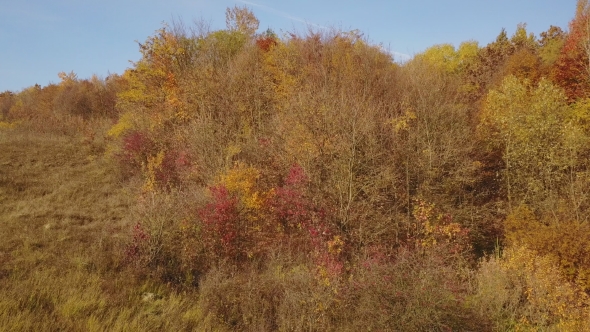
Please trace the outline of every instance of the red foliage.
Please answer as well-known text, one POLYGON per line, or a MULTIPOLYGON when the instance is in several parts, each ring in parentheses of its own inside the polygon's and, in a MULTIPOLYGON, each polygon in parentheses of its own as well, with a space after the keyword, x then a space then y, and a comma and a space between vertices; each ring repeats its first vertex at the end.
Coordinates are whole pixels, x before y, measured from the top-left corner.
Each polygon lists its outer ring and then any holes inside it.
POLYGON ((151 139, 149 139, 147 135, 138 131, 134 131, 127 134, 123 137, 123 148, 121 153, 117 154, 117 158, 123 169, 127 172, 134 174, 140 171, 143 163, 147 161, 147 158, 153 150, 155 145, 151 139))
POLYGON ((168 189, 180 184, 181 180, 180 176, 182 171, 190 167, 191 163, 189 154, 183 151, 172 150, 165 153, 162 161, 155 173, 156 182, 162 187, 168 189))
POLYGON ((590 36, 588 34, 588 28, 590 16, 587 8, 578 8, 576 16, 570 23, 570 31, 567 36, 559 57, 555 64, 553 72, 553 77, 554 81, 564 88, 569 99, 572 101, 589 95, 590 83, 589 74, 590 76, 590 63, 588 47, 590 46, 588 40, 590 36))
POLYGON ((297 164, 294 164, 290 169, 288 174, 285 180, 285 184, 288 186, 296 186, 301 184, 305 184, 309 179, 305 172, 301 166, 297 164))
POLYGON ((239 221, 238 202, 237 198, 231 195, 225 186, 220 185, 208 188, 212 195, 213 201, 199 210, 199 216, 202 222, 202 232, 205 244, 210 253, 218 256, 221 258, 235 259, 244 254, 243 245, 240 241, 242 237, 238 226, 239 221))
POLYGON ((125 257, 128 263, 140 264, 145 253, 144 250, 150 238, 149 234, 138 221, 134 226, 132 230, 132 238, 131 243, 128 244, 125 251, 125 257))
POLYGON ((283 228, 285 232, 290 233, 294 230, 307 228, 311 226, 310 224, 314 208, 310 201, 306 198, 302 186, 309 180, 301 166, 295 164, 290 168, 289 172, 284 181, 285 185, 275 189, 275 194, 268 203, 269 207, 272 212, 272 216, 283 228))
POLYGON ((123 139, 123 147, 126 154, 133 155, 138 155, 146 151, 152 144, 151 140, 144 134, 138 131, 134 131, 126 135, 123 139))
POLYGON ((256 44, 262 51, 267 52, 274 46, 278 43, 277 42, 276 39, 270 36, 263 36, 256 39, 256 44))
MULTIPOLYGON (((122 151, 116 155, 123 172, 132 175, 139 173, 148 162, 149 158, 156 155, 158 150, 155 143, 145 134, 139 131, 134 131, 125 135, 122 140, 122 151)), ((170 150, 164 153, 163 158, 161 162, 154 171, 155 181, 159 187, 169 189, 181 183, 181 172, 191 167, 191 157, 186 151, 170 150)))
POLYGON ((267 138, 259 138, 258 141, 260 147, 265 148, 269 147, 271 143, 271 140, 267 138))
POLYGON ((175 164, 176 168, 180 168, 189 167, 191 164, 190 156, 189 156, 188 152, 184 151, 180 151, 176 153, 175 164))
POLYGON ((257 211, 249 211, 247 215, 241 210, 239 197, 232 195, 224 185, 215 186, 208 188, 212 196, 212 201, 198 211, 201 227, 202 238, 208 251, 217 259, 227 259, 237 262, 241 262, 252 255, 266 252, 271 248, 279 247, 283 249, 295 252, 308 252, 313 254, 325 268, 329 267, 335 271, 341 269, 337 256, 332 253, 329 248, 333 247, 334 233, 325 222, 325 213, 307 195, 305 186, 309 180, 302 167, 298 165, 293 165, 285 177, 283 186, 275 188, 257 211), (254 224, 250 218, 252 212, 256 213, 254 224))

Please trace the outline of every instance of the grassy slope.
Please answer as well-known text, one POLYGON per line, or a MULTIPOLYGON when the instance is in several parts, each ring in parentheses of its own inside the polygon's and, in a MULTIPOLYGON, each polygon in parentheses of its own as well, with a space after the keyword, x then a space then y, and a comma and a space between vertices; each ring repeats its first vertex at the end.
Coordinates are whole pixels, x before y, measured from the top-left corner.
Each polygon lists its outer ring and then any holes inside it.
POLYGON ((27 133, 0 128, 0 330, 12 331, 91 330, 142 330, 167 328, 184 329, 190 327, 192 320, 190 316, 191 306, 158 286, 140 283, 122 270, 120 264, 123 240, 129 231, 130 215, 130 195, 107 162, 92 155, 90 150, 78 141, 69 138, 27 133), (153 301, 142 301, 142 294, 149 291, 165 295, 160 299, 153 301))

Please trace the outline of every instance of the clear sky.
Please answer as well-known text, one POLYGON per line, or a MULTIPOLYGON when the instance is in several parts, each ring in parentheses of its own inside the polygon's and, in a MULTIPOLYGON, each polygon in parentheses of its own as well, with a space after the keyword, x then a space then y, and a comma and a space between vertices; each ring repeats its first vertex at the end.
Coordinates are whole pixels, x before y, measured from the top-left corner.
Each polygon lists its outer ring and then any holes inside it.
POLYGON ((136 41, 143 42, 166 22, 179 18, 190 27, 195 19, 208 21, 212 30, 225 29, 225 8, 236 5, 249 7, 260 20, 260 32, 270 28, 277 32, 305 32, 307 24, 317 29, 333 27, 345 30, 359 29, 374 44, 382 44, 396 55, 396 61, 418 53, 435 44, 450 43, 458 46, 462 41, 475 40, 483 46, 494 40, 503 27, 511 36, 518 23, 527 23, 527 30, 538 35, 553 25, 566 29, 575 12, 576 0, 355 0, 104 0, 0 0, 0 92, 6 90, 17 91, 35 84, 45 85, 59 82, 58 72, 75 72, 79 78, 88 78, 93 74, 104 77, 111 73, 120 73, 132 66, 130 62, 138 60, 140 55, 136 41))

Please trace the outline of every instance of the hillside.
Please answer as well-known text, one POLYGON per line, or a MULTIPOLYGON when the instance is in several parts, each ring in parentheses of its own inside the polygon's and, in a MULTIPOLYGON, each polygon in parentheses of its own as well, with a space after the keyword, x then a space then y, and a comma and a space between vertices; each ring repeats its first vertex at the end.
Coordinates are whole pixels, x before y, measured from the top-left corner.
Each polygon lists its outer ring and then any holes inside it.
MULTIPOLYGON (((130 189, 123 184, 111 165, 77 140, 61 135, 41 134, 10 129, 0 129, 0 235, 0 326, 2 331, 50 331, 57 330, 80 331, 138 329, 146 330, 158 326, 166 326, 168 318, 153 312, 162 305, 142 302, 142 294, 149 291, 158 292, 158 288, 132 278, 122 272, 119 261, 129 234, 131 196, 130 189)), ((174 327, 183 327, 180 322, 174 327)))
POLYGON ((380 46, 369 43, 359 31, 324 30, 278 35, 270 29, 258 34, 259 20, 244 6, 226 10, 227 29, 212 31, 179 23, 164 26, 140 44, 141 59, 123 73, 81 80, 75 73, 59 73, 61 83, 0 94, 0 189, 1 273, 0 325, 13 330, 125 330, 332 331, 387 330, 420 331, 590 330, 590 85, 589 2, 581 0, 567 32, 553 25, 536 37, 521 23, 511 37, 502 28, 495 41, 481 47, 476 41, 436 45, 400 64, 380 46))

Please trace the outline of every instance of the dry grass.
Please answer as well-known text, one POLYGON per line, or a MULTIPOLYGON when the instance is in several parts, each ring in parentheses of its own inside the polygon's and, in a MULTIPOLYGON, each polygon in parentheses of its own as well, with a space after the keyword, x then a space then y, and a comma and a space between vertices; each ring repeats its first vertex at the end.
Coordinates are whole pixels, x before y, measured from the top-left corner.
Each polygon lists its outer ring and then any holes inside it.
POLYGON ((92 331, 117 330, 190 329, 194 308, 184 300, 162 287, 132 277, 121 263, 123 248, 129 233, 131 195, 113 167, 99 156, 92 155, 92 150, 73 138, 3 128, 0 132, 0 260, 0 331, 38 331, 75 330, 92 331), (145 293, 153 293, 152 299, 143 300, 145 293))

